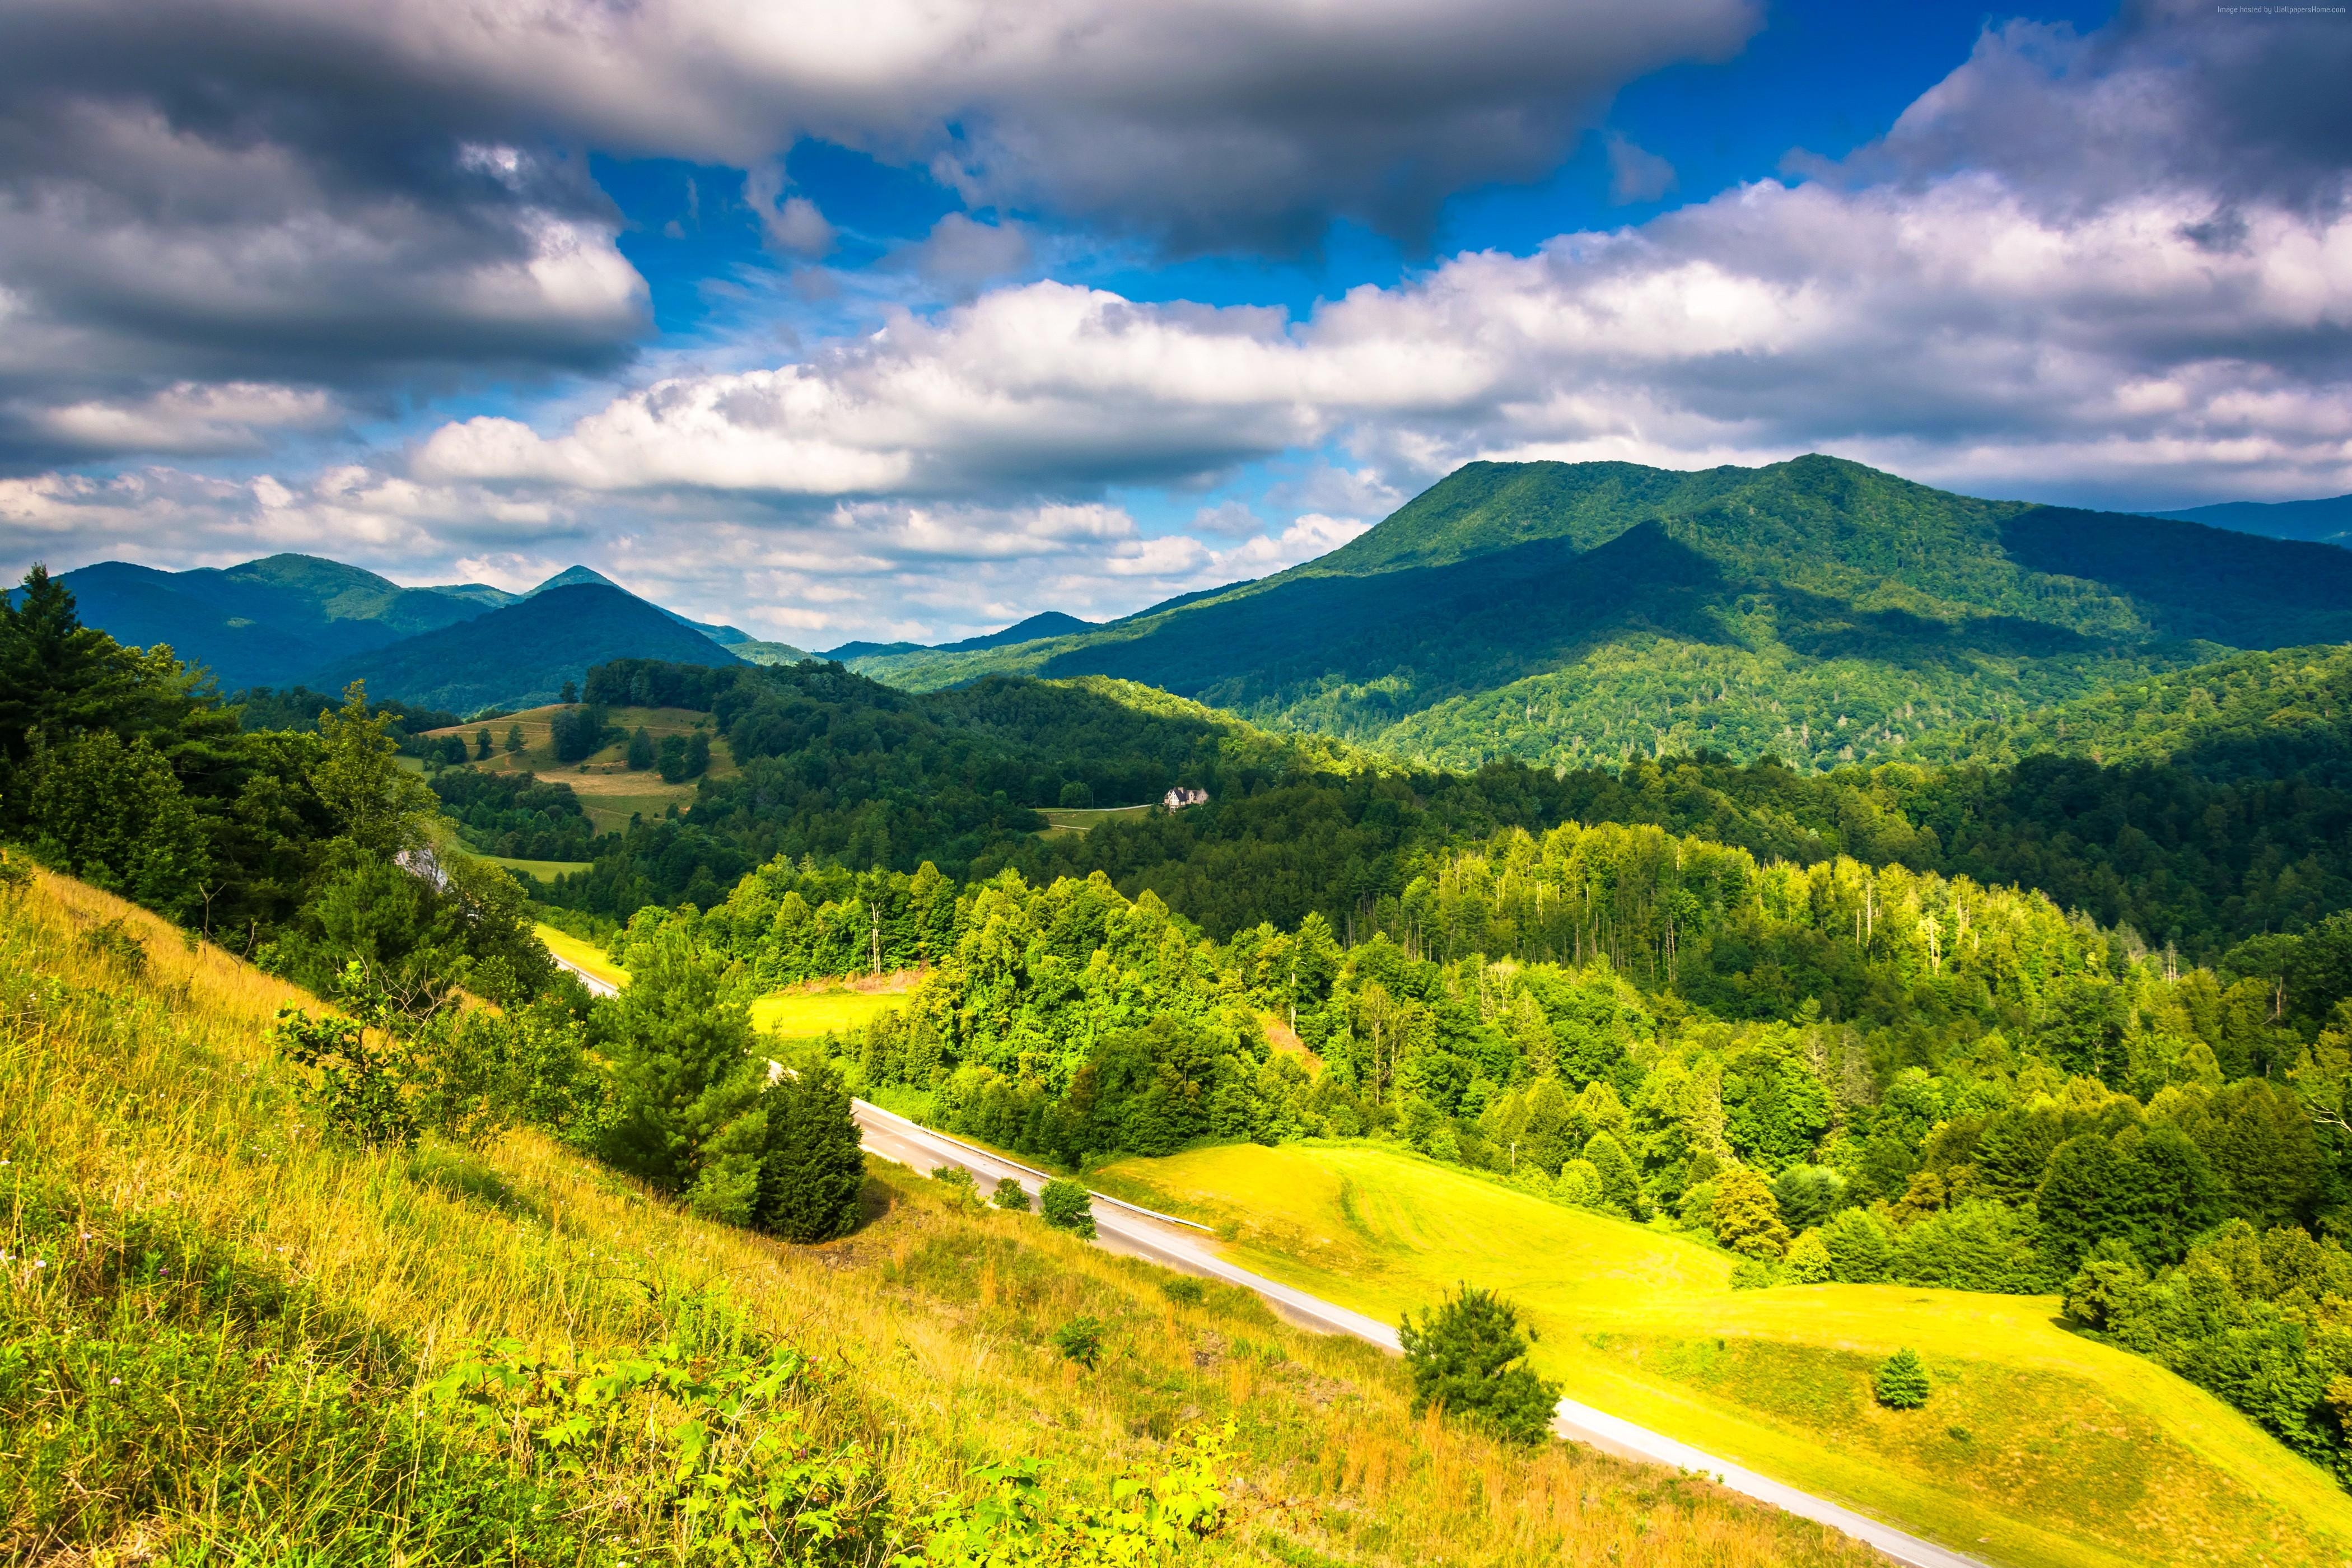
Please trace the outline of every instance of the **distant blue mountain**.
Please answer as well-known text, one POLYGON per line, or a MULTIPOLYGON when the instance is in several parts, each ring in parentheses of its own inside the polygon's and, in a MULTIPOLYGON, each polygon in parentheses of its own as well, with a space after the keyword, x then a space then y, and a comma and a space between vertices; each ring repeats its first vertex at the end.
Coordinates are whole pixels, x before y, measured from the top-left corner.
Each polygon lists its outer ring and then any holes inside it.
POLYGON ((1036 615, 996 632, 936 647, 911 642, 874 643, 862 641, 846 643, 824 651, 820 657, 845 663, 856 658, 914 652, 967 652, 981 651, 1096 630, 1100 626, 1060 612, 1048 611, 1036 615))
POLYGON ((2352 494, 2333 498, 2272 503, 2242 501, 2220 503, 2170 511, 2150 512, 2146 515, 2187 521, 2261 536, 2352 547, 2352 494))

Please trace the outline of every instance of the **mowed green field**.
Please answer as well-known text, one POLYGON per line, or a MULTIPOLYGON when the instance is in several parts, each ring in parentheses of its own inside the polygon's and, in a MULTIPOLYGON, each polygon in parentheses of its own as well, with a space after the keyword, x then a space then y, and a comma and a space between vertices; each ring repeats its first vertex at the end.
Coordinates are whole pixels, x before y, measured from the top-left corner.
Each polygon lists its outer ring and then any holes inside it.
POLYGON ((1116 807, 1073 808, 1054 807, 1038 808, 1049 826, 1037 836, 1049 840, 1061 837, 1080 837, 1106 820, 1139 818, 1150 810, 1148 805, 1116 807))
POLYGON ((1244 1265, 1392 1322, 1463 1280, 1499 1289, 1525 1307, 1540 1335, 1535 1359, 1572 1397, 1997 1563, 2021 1564, 2341 1564, 2352 1557, 2352 1498, 2223 1404, 2147 1361, 2074 1335, 2056 1324, 2057 1300, 1883 1286, 1822 1285, 1732 1292, 1727 1254, 1631 1223, 1563 1207, 1396 1150, 1354 1142, 1219 1148, 1111 1164, 1094 1177, 1101 1190, 1240 1230, 1226 1250, 1244 1265), (1876 1362, 1906 1344, 1923 1354, 1936 1380, 1929 1405, 1916 1413, 1886 1411, 1869 1394, 1876 1362))
POLYGON ((841 990, 816 992, 797 991, 768 994, 758 999, 751 1005, 752 1024, 758 1031, 784 1039, 809 1038, 860 1029, 872 1016, 905 1003, 904 994, 869 993, 841 990))

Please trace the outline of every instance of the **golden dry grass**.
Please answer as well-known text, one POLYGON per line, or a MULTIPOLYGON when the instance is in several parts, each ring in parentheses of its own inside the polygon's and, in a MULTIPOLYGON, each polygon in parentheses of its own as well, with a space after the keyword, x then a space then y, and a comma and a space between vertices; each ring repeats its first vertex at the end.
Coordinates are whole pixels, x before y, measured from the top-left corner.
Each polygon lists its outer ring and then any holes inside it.
MULTIPOLYGON (((660 1332, 653 1302, 681 1291, 725 1291, 754 1325, 846 1369, 860 1395, 857 1420, 898 1495, 915 1500, 958 1485, 969 1465, 1024 1453, 1050 1462, 1058 1486, 1087 1490, 1184 1421, 1235 1419, 1238 1447, 1229 1528, 1194 1554, 1206 1562, 1533 1564, 1729 1568, 1878 1561, 1854 1543, 1691 1479, 1560 1447, 1527 1456, 1408 1414, 1401 1369, 1354 1341, 1316 1339, 1276 1323, 1252 1298, 1220 1289, 1198 1307, 1171 1302, 1150 1266, 1110 1257, 1009 1213, 961 1213, 930 1183, 877 1165, 866 1225, 844 1242, 803 1248, 698 1219, 533 1131, 486 1149, 353 1153, 323 1145, 263 1039, 277 1007, 308 998, 104 894, 46 875, 26 893, 0 897, 0 964, 41 997, 0 1017, 0 1231, 14 1242, 5 1193, 36 1181, 116 1215, 167 1214, 274 1258, 321 1297, 414 1348, 427 1373, 462 1343, 489 1334, 593 1355, 660 1332), (1046 1342, 1052 1328, 1082 1311, 1109 1323, 1101 1368, 1083 1373, 1046 1342), (121 920, 143 937, 150 962, 139 978, 86 947, 79 935, 100 920, 121 920)), ((123 1519, 120 1539, 171 1543, 174 1518, 123 1519)))

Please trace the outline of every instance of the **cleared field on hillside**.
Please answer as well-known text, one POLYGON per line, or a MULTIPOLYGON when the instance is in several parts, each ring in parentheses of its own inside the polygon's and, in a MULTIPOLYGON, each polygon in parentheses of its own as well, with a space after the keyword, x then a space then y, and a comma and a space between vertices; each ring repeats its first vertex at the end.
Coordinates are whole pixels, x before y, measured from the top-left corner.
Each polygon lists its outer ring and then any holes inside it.
POLYGON ((562 708, 550 705, 476 724, 462 724, 427 733, 460 736, 471 748, 479 731, 487 728, 492 735, 493 755, 464 764, 479 772, 530 772, 544 780, 570 784, 598 833, 625 828, 633 814, 650 821, 662 817, 672 804, 684 811, 697 797, 696 780, 667 784, 655 770, 635 771, 626 767, 626 737, 642 726, 657 744, 666 735, 689 735, 698 727, 710 731, 712 742, 709 777, 731 777, 737 770, 724 742, 706 714, 692 710, 652 708, 608 708, 608 722, 623 731, 623 738, 580 762, 565 763, 554 755, 550 721, 562 708), (520 727, 525 749, 512 754, 504 750, 509 726, 520 727))
POLYGON ((1106 820, 1139 818, 1149 813, 1150 806, 1147 805, 1116 807, 1076 808, 1038 808, 1050 825, 1036 836, 1047 839, 1083 836, 1106 820))
POLYGON ((583 861, 537 860, 505 857, 482 855, 478 858, 509 869, 548 880, 590 868, 592 863, 583 861))
POLYGON ((1206 1149, 1158 1161, 1126 1160, 1096 1173, 1101 1189, 1214 1224, 1238 1222, 1237 1262, 1392 1322, 1463 1280, 1500 1289, 1525 1307, 1541 1333, 1536 1359, 1573 1397, 1969 1551, 2017 1564, 2341 1563, 2352 1546, 2352 1498, 2221 1403, 2147 1361, 2074 1335, 2056 1324, 2057 1300, 1881 1286, 1827 1285, 1731 1292, 1727 1254, 1630 1223, 1563 1207, 1402 1152, 1358 1143, 1206 1149), (1902 1414, 1879 1407, 1868 1390, 1875 1363, 1904 1345, 1919 1351, 1936 1378, 1927 1408, 1902 1414))
POLYGON ((1027 1215, 960 1209, 942 1186, 877 1162, 856 1235, 808 1248, 692 1217, 677 1203, 529 1131, 481 1148, 350 1149, 330 1143, 268 1036, 278 1006, 317 1002, 105 894, 47 875, 0 911, 0 1334, 16 1374, 0 1387, 0 1455, 40 1454, 40 1465, 0 1463, 0 1556, 34 1562, 164 1561, 492 1563, 670 1561, 679 1519, 661 1506, 675 1454, 649 1438, 581 1445, 589 1477, 572 1488, 551 1462, 527 1477, 503 1426, 486 1433, 424 1392, 481 1342, 512 1339, 534 1355, 634 1361, 668 1342, 700 1358, 746 1334, 803 1348, 817 1369, 779 1414, 749 1416, 792 1452, 856 1440, 905 1520, 974 1486, 972 1466, 1036 1458, 1045 1499, 1108 1502, 1110 1478, 1129 1462, 1162 1466, 1180 1425, 1234 1423, 1223 1531, 1171 1554, 1179 1563, 1258 1563, 1678 1568, 1862 1567, 1877 1560, 1855 1544, 1693 1480, 1559 1447, 1524 1456, 1408 1413, 1402 1370, 1361 1344, 1289 1331, 1244 1293, 1215 1285, 1191 1305, 1163 1295, 1160 1270, 1089 1247, 1027 1215), (1103 1325, 1099 1363, 1084 1371, 1055 1348, 1055 1331, 1081 1315, 1103 1325), (138 973, 87 936, 111 920, 147 952, 138 973), (507 1539, 576 1530, 576 1547, 540 1557, 507 1539))
POLYGON ((795 991, 763 995, 751 1004, 751 1020, 756 1030, 782 1038, 809 1038, 856 1030, 877 1015, 904 1004, 904 994, 835 990, 819 992, 795 991))

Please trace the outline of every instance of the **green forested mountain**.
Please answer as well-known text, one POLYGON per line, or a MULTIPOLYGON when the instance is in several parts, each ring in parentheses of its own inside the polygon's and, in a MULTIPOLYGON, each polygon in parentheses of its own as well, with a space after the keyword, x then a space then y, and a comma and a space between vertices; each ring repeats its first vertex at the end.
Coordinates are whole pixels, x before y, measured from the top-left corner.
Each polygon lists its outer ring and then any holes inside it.
POLYGON ((581 681, 592 666, 624 658, 670 658, 713 666, 732 662, 735 656, 667 612, 614 586, 579 583, 541 592, 475 618, 343 660, 317 674, 310 683, 338 690, 351 679, 365 680, 371 692, 409 703, 465 712, 493 705, 518 707, 553 700, 566 683, 581 681))
POLYGON ((184 661, 208 667, 226 689, 298 681, 338 659, 471 618, 516 597, 482 584, 406 589, 370 572, 324 559, 288 552, 226 568, 170 573, 119 562, 101 563, 59 574, 58 581, 74 595, 83 624, 101 628, 128 647, 168 644, 184 661))
POLYGON ((1111 675, 1148 682, 1265 722, 1310 729, 1455 767, 1504 756, 1570 766, 1707 748, 1738 757, 1775 754, 1804 769, 1906 756, 1928 734, 2053 706, 2094 690, 2243 649, 2352 638, 2352 558, 2339 551, 2168 521, 1978 500, 1933 489, 1829 457, 1810 457, 1762 468, 1677 473, 1623 464, 1471 464, 1344 548, 1291 571, 1075 637, 963 654, 933 650, 868 656, 855 668, 912 687, 947 685, 992 671, 1111 675))

